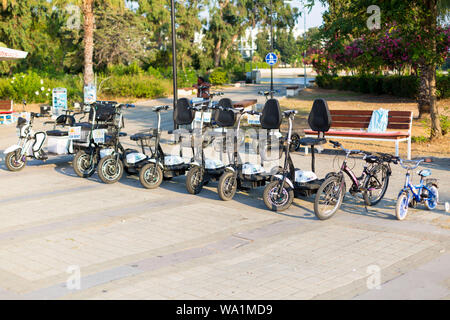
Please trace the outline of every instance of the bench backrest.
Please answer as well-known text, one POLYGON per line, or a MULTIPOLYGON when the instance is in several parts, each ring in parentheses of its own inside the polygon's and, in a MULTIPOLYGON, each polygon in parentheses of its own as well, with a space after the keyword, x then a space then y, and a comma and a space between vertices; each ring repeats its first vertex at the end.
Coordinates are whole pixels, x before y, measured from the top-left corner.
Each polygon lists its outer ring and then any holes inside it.
MULTIPOLYGON (((332 121, 331 128, 342 128, 363 129, 367 129, 369 125, 372 115, 372 110, 330 110, 332 121)), ((400 130, 411 130, 413 113, 410 111, 389 111, 388 116, 388 122, 387 129, 400 130)))
POLYGON ((11 100, 0 100, 0 112, 5 112, 5 111, 9 112, 10 110, 12 113, 13 109, 13 101, 11 100))

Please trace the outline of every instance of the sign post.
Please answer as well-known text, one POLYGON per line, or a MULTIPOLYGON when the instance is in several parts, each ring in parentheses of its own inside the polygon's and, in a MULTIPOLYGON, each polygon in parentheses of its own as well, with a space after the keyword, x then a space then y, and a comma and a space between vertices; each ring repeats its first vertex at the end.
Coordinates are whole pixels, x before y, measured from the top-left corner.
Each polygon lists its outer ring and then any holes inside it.
POLYGON ((271 94, 271 98, 273 98, 273 66, 278 62, 278 58, 276 54, 272 52, 271 52, 267 54, 265 58, 265 62, 271 67, 271 89, 270 87, 271 94))
POLYGON ((52 91, 52 115, 56 117, 62 114, 66 111, 68 106, 67 99, 67 89, 65 88, 54 88, 52 91))

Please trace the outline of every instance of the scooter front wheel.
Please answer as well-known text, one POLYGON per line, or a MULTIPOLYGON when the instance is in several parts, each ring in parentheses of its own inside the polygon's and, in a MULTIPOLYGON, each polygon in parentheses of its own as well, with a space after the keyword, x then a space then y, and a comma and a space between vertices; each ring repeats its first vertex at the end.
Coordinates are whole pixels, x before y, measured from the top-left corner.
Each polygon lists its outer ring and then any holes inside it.
POLYGON ((227 201, 232 200, 236 192, 237 188, 237 180, 233 172, 226 172, 224 173, 223 173, 219 181, 218 186, 218 192, 219 196, 223 201, 227 201))
POLYGON ((403 220, 407 217, 409 201, 408 200, 408 195, 406 192, 402 192, 399 196, 397 200, 395 211, 397 219, 399 220, 403 220))
POLYGON ((111 184, 115 183, 121 179, 124 170, 122 161, 118 160, 116 156, 112 155, 102 158, 98 165, 98 175, 102 182, 107 184, 111 184))
POLYGON ((92 176, 95 172, 97 161, 97 157, 89 154, 82 150, 81 150, 76 153, 76 154, 74 158, 73 163, 72 165, 75 172, 79 177, 83 178, 87 178, 92 176))
POLYGON ((15 172, 22 170, 25 166, 27 161, 27 159, 24 155, 20 160, 21 149, 18 149, 7 154, 5 158, 5 163, 8 169, 9 170, 15 172))
POLYGON ((157 164, 153 163, 149 163, 144 166, 141 169, 139 173, 139 179, 142 185, 143 186, 148 189, 153 189, 158 188, 161 184, 163 180, 163 173, 161 169, 157 164))
POLYGON ((186 188, 189 193, 194 195, 199 193, 202 191, 204 183, 204 175, 203 171, 201 167, 193 166, 188 172, 186 176, 186 188))
POLYGON ((283 211, 289 208, 293 202, 294 196, 294 191, 285 184, 285 185, 279 193, 281 181, 276 180, 269 183, 265 188, 263 194, 263 199, 265 204, 270 210, 275 211, 283 211))

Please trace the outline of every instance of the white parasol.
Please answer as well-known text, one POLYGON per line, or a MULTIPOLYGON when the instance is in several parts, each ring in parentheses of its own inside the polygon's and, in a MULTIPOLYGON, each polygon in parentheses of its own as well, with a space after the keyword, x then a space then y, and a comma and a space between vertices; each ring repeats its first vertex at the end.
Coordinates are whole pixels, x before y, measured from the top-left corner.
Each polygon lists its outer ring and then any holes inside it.
POLYGON ((0 61, 6 61, 19 59, 23 59, 27 57, 28 53, 23 51, 15 50, 3 47, 0 47, 0 61))

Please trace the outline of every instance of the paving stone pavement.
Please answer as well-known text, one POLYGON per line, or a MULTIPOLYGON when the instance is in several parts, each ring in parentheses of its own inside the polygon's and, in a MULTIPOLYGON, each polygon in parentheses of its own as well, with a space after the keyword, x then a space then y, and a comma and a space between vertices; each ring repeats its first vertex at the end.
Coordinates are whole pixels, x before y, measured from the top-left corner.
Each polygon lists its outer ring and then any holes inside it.
MULTIPOLYGON (((223 202, 218 199, 215 182, 208 185, 200 195, 192 196, 185 191, 184 176, 166 181, 156 190, 143 189, 136 177, 124 177, 118 184, 103 185, 96 175, 89 179, 77 178, 70 165, 71 156, 45 162, 31 161, 23 171, 17 173, 7 172, 1 153, 0 158, 0 299, 346 299, 401 299, 405 298, 444 299, 450 297, 450 217, 441 204, 437 210, 430 212, 421 207, 412 210, 407 220, 400 222, 394 219, 395 198, 403 182, 404 170, 396 167, 385 199, 376 207, 365 209, 360 200, 347 195, 341 211, 328 221, 319 221, 314 217, 312 199, 296 199, 291 208, 284 213, 274 213, 266 209, 261 198, 262 188, 239 193, 233 201, 223 202), (79 290, 71 286, 76 275, 77 267, 81 277, 79 290), (371 289, 378 278, 380 282, 380 289, 371 289)), ((126 113, 128 133, 138 131, 155 124, 154 114, 144 105, 126 113)), ((450 182, 449 165, 432 163, 433 176, 440 178, 441 201, 450 201, 450 182)), ((0 127, 0 151, 15 142, 15 127, 0 127)), ((331 170, 333 155, 323 153, 317 156, 317 170, 320 176, 331 170)), ((297 167, 310 168, 310 157, 297 152, 293 157, 297 167)), ((171 123, 171 114, 167 112, 162 120, 167 128, 171 123)), ((250 95, 253 91, 243 90, 239 93, 250 95)), ((355 161, 356 169, 361 167, 360 161, 355 161)))

